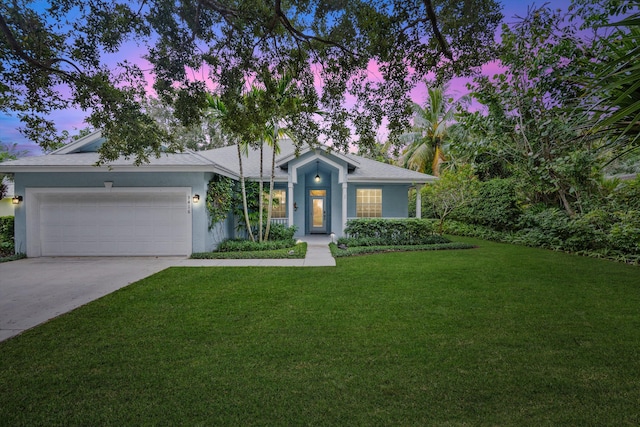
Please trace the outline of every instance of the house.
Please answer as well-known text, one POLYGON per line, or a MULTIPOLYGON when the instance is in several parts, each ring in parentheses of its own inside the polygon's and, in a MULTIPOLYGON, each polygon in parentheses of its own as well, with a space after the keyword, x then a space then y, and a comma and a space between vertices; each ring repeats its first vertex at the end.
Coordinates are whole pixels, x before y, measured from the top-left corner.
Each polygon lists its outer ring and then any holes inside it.
MULTIPOLYGON (((188 150, 178 153, 166 153, 140 166, 135 166, 131 159, 122 158, 105 166, 95 166, 99 156, 97 150, 106 139, 96 131, 47 155, 24 158, 0 164, 0 172, 13 174, 16 194, 24 198, 15 208, 15 251, 24 252, 30 257, 47 256, 144 256, 181 255, 214 250, 221 241, 234 235, 234 220, 231 216, 211 229, 205 203, 208 182, 217 174, 239 180, 238 149, 234 146, 198 152, 188 150)), ((297 236, 315 233, 343 235, 345 224, 349 218, 364 217, 404 218, 408 216, 408 189, 434 181, 435 177, 350 154, 337 153, 324 146, 303 148, 297 153, 291 140, 281 140, 276 160, 275 182, 276 196, 280 201, 274 213, 274 221, 298 226, 297 236)), ((259 176, 259 152, 251 151, 247 157, 243 156, 243 171, 246 180, 257 180, 259 176)), ((264 177, 267 187, 271 168, 271 148, 264 147, 264 177)))

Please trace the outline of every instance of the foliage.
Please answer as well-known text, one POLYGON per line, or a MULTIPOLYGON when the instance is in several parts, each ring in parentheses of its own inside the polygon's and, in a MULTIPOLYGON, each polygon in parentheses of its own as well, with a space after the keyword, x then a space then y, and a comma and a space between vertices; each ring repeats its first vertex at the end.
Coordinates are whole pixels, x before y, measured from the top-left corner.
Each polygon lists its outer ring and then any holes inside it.
POLYGON ((13 255, 15 251, 14 240, 14 216, 5 216, 0 218, 0 257, 5 257, 13 255))
POLYGON ((594 123, 593 131, 599 134, 605 133, 610 140, 609 145, 621 152, 636 150, 640 147, 640 12, 636 11, 639 5, 637 1, 622 1, 620 9, 614 12, 621 14, 628 13, 629 9, 635 8, 636 12, 619 21, 608 25, 617 29, 614 34, 602 40, 606 55, 598 65, 595 74, 589 74, 590 80, 587 87, 588 96, 597 100, 587 108, 590 113, 595 113, 590 121, 594 123))
POLYGON ((500 179, 499 178, 479 183, 477 197, 470 203, 452 214, 452 218, 471 224, 477 224, 491 227, 498 230, 505 230, 514 228, 517 223, 522 212, 519 203, 517 192, 517 185, 513 179, 500 179))
POLYGON ((440 235, 429 234, 427 235, 423 235, 403 243, 400 238, 395 238, 392 244, 387 238, 381 237, 363 237, 357 238, 349 237, 345 237, 338 239, 338 245, 343 245, 349 247, 376 246, 397 246, 427 245, 436 244, 449 243, 450 240, 440 235))
MULTIPOLYGON (((147 2, 63 0, 42 3, 19 0, 0 3, 1 111, 18 112, 27 136, 49 150, 60 142, 54 123, 47 117, 52 110, 74 108, 90 111, 87 122, 104 133, 108 141, 101 152, 103 161, 126 155, 142 162, 168 148, 176 151, 181 145, 171 130, 163 129, 143 109, 148 77, 161 100, 170 106, 185 127, 197 122, 206 108, 206 89, 214 86, 225 103, 235 102, 246 86, 292 71, 301 103, 290 112, 297 117, 291 123, 301 141, 315 142, 319 130, 338 147, 346 149, 351 142, 351 127, 359 134, 360 144, 373 143, 377 129, 386 117, 392 135, 399 135, 408 117, 408 94, 417 82, 434 73, 441 77, 471 74, 494 56, 494 32, 501 18, 497 0, 472 0, 461 3, 454 0, 355 0, 341 3, 329 0, 277 2, 246 0, 200 2, 157 0, 147 2), (136 64, 136 57, 113 64, 117 52, 128 50, 136 42, 150 68, 136 64), (326 120, 317 127, 308 112, 319 108, 327 113, 326 120), (370 79, 368 68, 374 62, 378 67, 379 80, 370 79), (357 100, 350 109, 344 107, 348 94, 357 100), (317 79, 321 79, 322 94, 316 90, 317 79)), ((238 115, 232 111, 239 129, 244 129, 246 141, 253 132, 253 124, 265 124, 262 115, 238 115)), ((271 88, 267 87, 268 95, 258 107, 267 117, 273 115, 271 88)))
POLYGON ((213 179, 209 181, 207 189, 206 206, 209 216, 210 221, 209 228, 210 229, 220 222, 225 220, 229 215, 233 206, 235 190, 235 182, 230 178, 219 175, 215 175, 213 179))
MULTIPOLYGON (((22 157, 28 154, 26 151, 18 149, 17 144, 7 144, 0 142, 0 163, 10 160, 14 160, 20 157, 22 157)), ((7 175, 0 173, 0 200, 9 195, 7 193, 7 187, 4 181, 7 175)))
POLYGON ((444 233, 453 235, 477 237, 483 239, 575 253, 581 255, 599 258, 603 258, 636 264, 640 263, 640 222, 638 218, 639 211, 622 211, 608 212, 604 210, 595 210, 587 214, 570 217, 564 212, 556 208, 543 208, 538 210, 532 209, 525 212, 517 229, 510 231, 499 231, 490 227, 450 220, 444 223, 444 233))
POLYGON ((24 253, 17 253, 12 255, 6 256, 0 256, 0 263, 14 261, 26 258, 28 256, 24 253))
POLYGON ((446 87, 428 87, 428 97, 424 107, 414 103, 412 107, 413 113, 413 125, 411 131, 400 136, 400 141, 406 145, 399 160, 399 164, 404 167, 421 172, 439 176, 441 163, 445 161, 444 147, 448 141, 448 128, 452 123, 455 113, 467 102, 467 98, 455 101, 446 94, 446 87))
POLYGON ((368 254, 394 252, 419 251, 435 251, 444 250, 471 249, 476 246, 467 243, 457 242, 450 242, 446 238, 447 242, 430 243, 414 245, 365 245, 341 247, 333 243, 329 245, 333 257, 338 258, 368 254))
POLYGON ((598 143, 591 138, 583 137, 573 120, 577 117, 573 112, 578 105, 583 88, 580 77, 593 67, 590 59, 598 56, 598 45, 579 37, 574 26, 567 24, 563 15, 549 6, 529 10, 528 15, 512 26, 503 25, 499 59, 504 71, 492 77, 477 77, 471 87, 475 98, 486 106, 486 110, 461 115, 460 120, 469 130, 470 138, 460 138, 457 155, 461 159, 479 165, 484 178, 513 176, 520 185, 519 191, 524 197, 523 204, 543 203, 561 208, 571 215, 577 212, 584 212, 584 204, 596 191, 593 181, 598 171, 594 168, 599 162, 598 153, 591 148, 598 143), (486 161, 489 166, 481 166, 486 161))
POLYGON ((354 219, 348 220, 345 229, 346 236, 353 239, 374 239, 386 242, 387 245, 394 245, 398 244, 403 245, 420 244, 423 240, 433 234, 433 228, 430 222, 420 219, 411 218, 407 219, 354 219))
POLYGON ((192 150, 206 150, 230 145, 230 138, 223 132, 219 123, 210 111, 203 112, 203 119, 201 123, 194 123, 189 126, 184 126, 174 114, 175 108, 164 104, 157 98, 149 97, 141 103, 145 113, 152 117, 161 128, 166 132, 173 135, 176 141, 179 145, 192 150))
POLYGON ((264 248, 279 242, 270 241, 268 242, 250 242, 259 246, 259 249, 254 249, 246 250, 242 249, 235 251, 215 252, 195 253, 191 255, 191 259, 301 259, 305 258, 307 249, 307 242, 296 243, 292 242, 287 246, 277 249, 266 249, 264 248))
POLYGON ((281 240, 276 240, 260 242, 243 239, 230 239, 220 243, 217 249, 218 252, 255 251, 281 249, 291 247, 295 245, 295 239, 281 240))
POLYGON ((473 174, 471 167, 467 166, 463 166, 455 170, 450 170, 444 171, 438 180, 432 184, 425 186, 423 193, 428 201, 432 205, 434 214, 440 219, 438 229, 439 234, 442 234, 444 220, 452 213, 472 203, 477 198, 478 184, 477 178, 473 174))
POLYGON ((269 240, 274 241, 292 240, 298 228, 296 225, 290 226, 285 225, 280 223, 271 223, 270 229, 269 240))

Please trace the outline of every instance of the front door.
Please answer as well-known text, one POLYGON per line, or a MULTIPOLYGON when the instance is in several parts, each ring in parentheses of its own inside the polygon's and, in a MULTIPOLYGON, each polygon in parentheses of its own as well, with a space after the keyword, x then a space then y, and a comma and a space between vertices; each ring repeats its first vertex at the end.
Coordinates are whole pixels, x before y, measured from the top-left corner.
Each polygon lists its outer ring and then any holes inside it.
POLYGON ((309 215, 310 233, 327 233, 327 228, 326 224, 327 220, 326 191, 324 190, 311 190, 310 195, 310 210, 309 215))

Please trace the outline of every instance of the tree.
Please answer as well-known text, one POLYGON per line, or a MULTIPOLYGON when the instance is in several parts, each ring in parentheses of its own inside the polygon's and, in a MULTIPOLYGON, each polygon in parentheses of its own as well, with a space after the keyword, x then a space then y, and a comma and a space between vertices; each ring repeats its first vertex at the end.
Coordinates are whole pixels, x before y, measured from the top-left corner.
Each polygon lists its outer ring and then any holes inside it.
MULTIPOLYGON (((242 155, 247 153, 249 143, 236 136, 235 138, 236 142, 239 167, 239 176, 241 188, 241 194, 245 223, 247 231, 251 240, 255 241, 253 234, 247 206, 247 198, 245 180, 243 169, 242 155)), ((229 123, 233 123, 231 116, 231 109, 219 98, 208 94, 207 101, 214 118, 219 122, 224 129, 229 123)), ((241 105, 247 105, 248 96, 244 95, 241 99, 245 102, 237 102, 241 105)), ((231 125, 229 131, 233 136, 233 128, 231 125)), ((249 101, 248 105, 252 105, 249 101)))
MULTIPOLYGON (((640 11, 620 21, 609 25, 618 29, 613 35, 603 40, 606 57, 599 66, 588 87, 590 97, 598 100, 588 108, 588 112, 595 112, 595 123, 593 131, 599 134, 606 134, 610 139, 609 145, 624 153, 640 148, 640 11)), ((634 3, 636 8, 640 5, 637 1, 622 2, 629 8, 634 3)), ((627 12, 625 8, 618 12, 627 12)))
POLYGON ((452 124, 456 111, 469 99, 466 97, 454 102, 452 98, 449 98, 444 87, 438 87, 428 88, 428 98, 425 104, 424 108, 414 102, 412 106, 413 112, 413 125, 410 133, 403 134, 401 140, 409 142, 404 150, 400 159, 400 164, 404 167, 421 172, 439 176, 441 163, 446 160, 443 150, 443 146, 448 138, 448 127, 452 124))
MULTIPOLYGON (((26 0, 11 0, 0 3, 0 111, 17 113, 25 125, 24 133, 47 149, 60 142, 54 123, 47 116, 53 109, 78 108, 88 112, 87 123, 104 132, 108 142, 100 149, 103 162, 125 155, 135 158, 139 164, 164 150, 177 150, 182 146, 173 133, 160 127, 143 109, 149 77, 157 94, 185 127, 197 122, 208 108, 206 93, 214 89, 228 106, 266 70, 276 76, 290 69, 301 88, 301 102, 313 110, 321 109, 328 114, 317 126, 310 126, 309 115, 291 121, 302 143, 315 143, 320 133, 339 150, 352 144, 351 125, 359 136, 359 145, 375 142, 375 132, 386 116, 392 141, 401 134, 409 117, 408 95, 414 84, 434 72, 442 79, 452 75, 470 75, 494 56, 494 32, 501 18, 497 0, 355 0, 340 2, 329 0, 301 1, 257 0, 109 0, 90 2, 83 0, 52 0, 32 3, 26 0), (111 66, 118 52, 135 43, 139 44, 150 67, 125 59, 111 66), (377 67, 378 80, 370 79, 369 67, 377 67), (352 108, 344 106, 347 94, 355 98, 352 108)), ((253 122, 253 116, 240 120, 253 122)))
POLYGON ((178 144, 185 147, 196 151, 222 147, 230 144, 229 138, 223 133, 217 120, 214 114, 209 111, 203 112, 203 119, 201 123, 195 123, 190 126, 183 126, 175 116, 172 108, 164 104, 157 98, 150 97, 143 104, 143 108, 146 114, 152 117, 163 130, 168 133, 173 133, 178 144))
POLYGON ((467 165, 461 167, 456 170, 447 170, 442 173, 439 179, 431 185, 426 186, 423 190, 427 199, 431 204, 434 212, 439 219, 439 234, 443 233, 444 220, 453 212, 472 203, 477 195, 479 190, 478 181, 474 174, 471 166, 467 165))
POLYGON ((505 164, 521 185, 520 189, 528 204, 542 203, 559 206, 572 216, 583 209, 583 203, 593 191, 594 167, 598 160, 598 153, 593 149, 599 142, 581 134, 573 120, 584 89, 581 77, 592 66, 591 59, 598 56, 597 45, 578 36, 576 26, 568 25, 560 12, 544 7, 530 10, 528 14, 512 27, 503 26, 499 59, 505 71, 491 78, 487 77, 474 78, 473 96, 486 106, 486 110, 461 117, 462 123, 484 142, 480 148, 491 156, 500 158, 500 163, 505 164))
MULTIPOLYGON (((0 163, 10 160, 14 160, 20 157, 26 156, 28 152, 18 149, 17 144, 7 144, 0 142, 0 163)), ((7 187, 3 180, 8 176, 4 174, 0 174, 0 200, 7 196, 7 187)))

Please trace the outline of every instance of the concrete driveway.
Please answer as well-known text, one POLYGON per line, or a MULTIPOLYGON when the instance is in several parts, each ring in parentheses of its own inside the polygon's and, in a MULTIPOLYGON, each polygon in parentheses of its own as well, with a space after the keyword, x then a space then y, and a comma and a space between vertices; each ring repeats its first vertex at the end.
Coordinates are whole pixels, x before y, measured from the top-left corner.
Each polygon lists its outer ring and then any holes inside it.
POLYGON ((155 273, 173 265, 180 264, 181 258, 161 257, 130 257, 124 258, 63 257, 49 258, 43 257, 0 263, 0 342, 26 330, 155 273))

